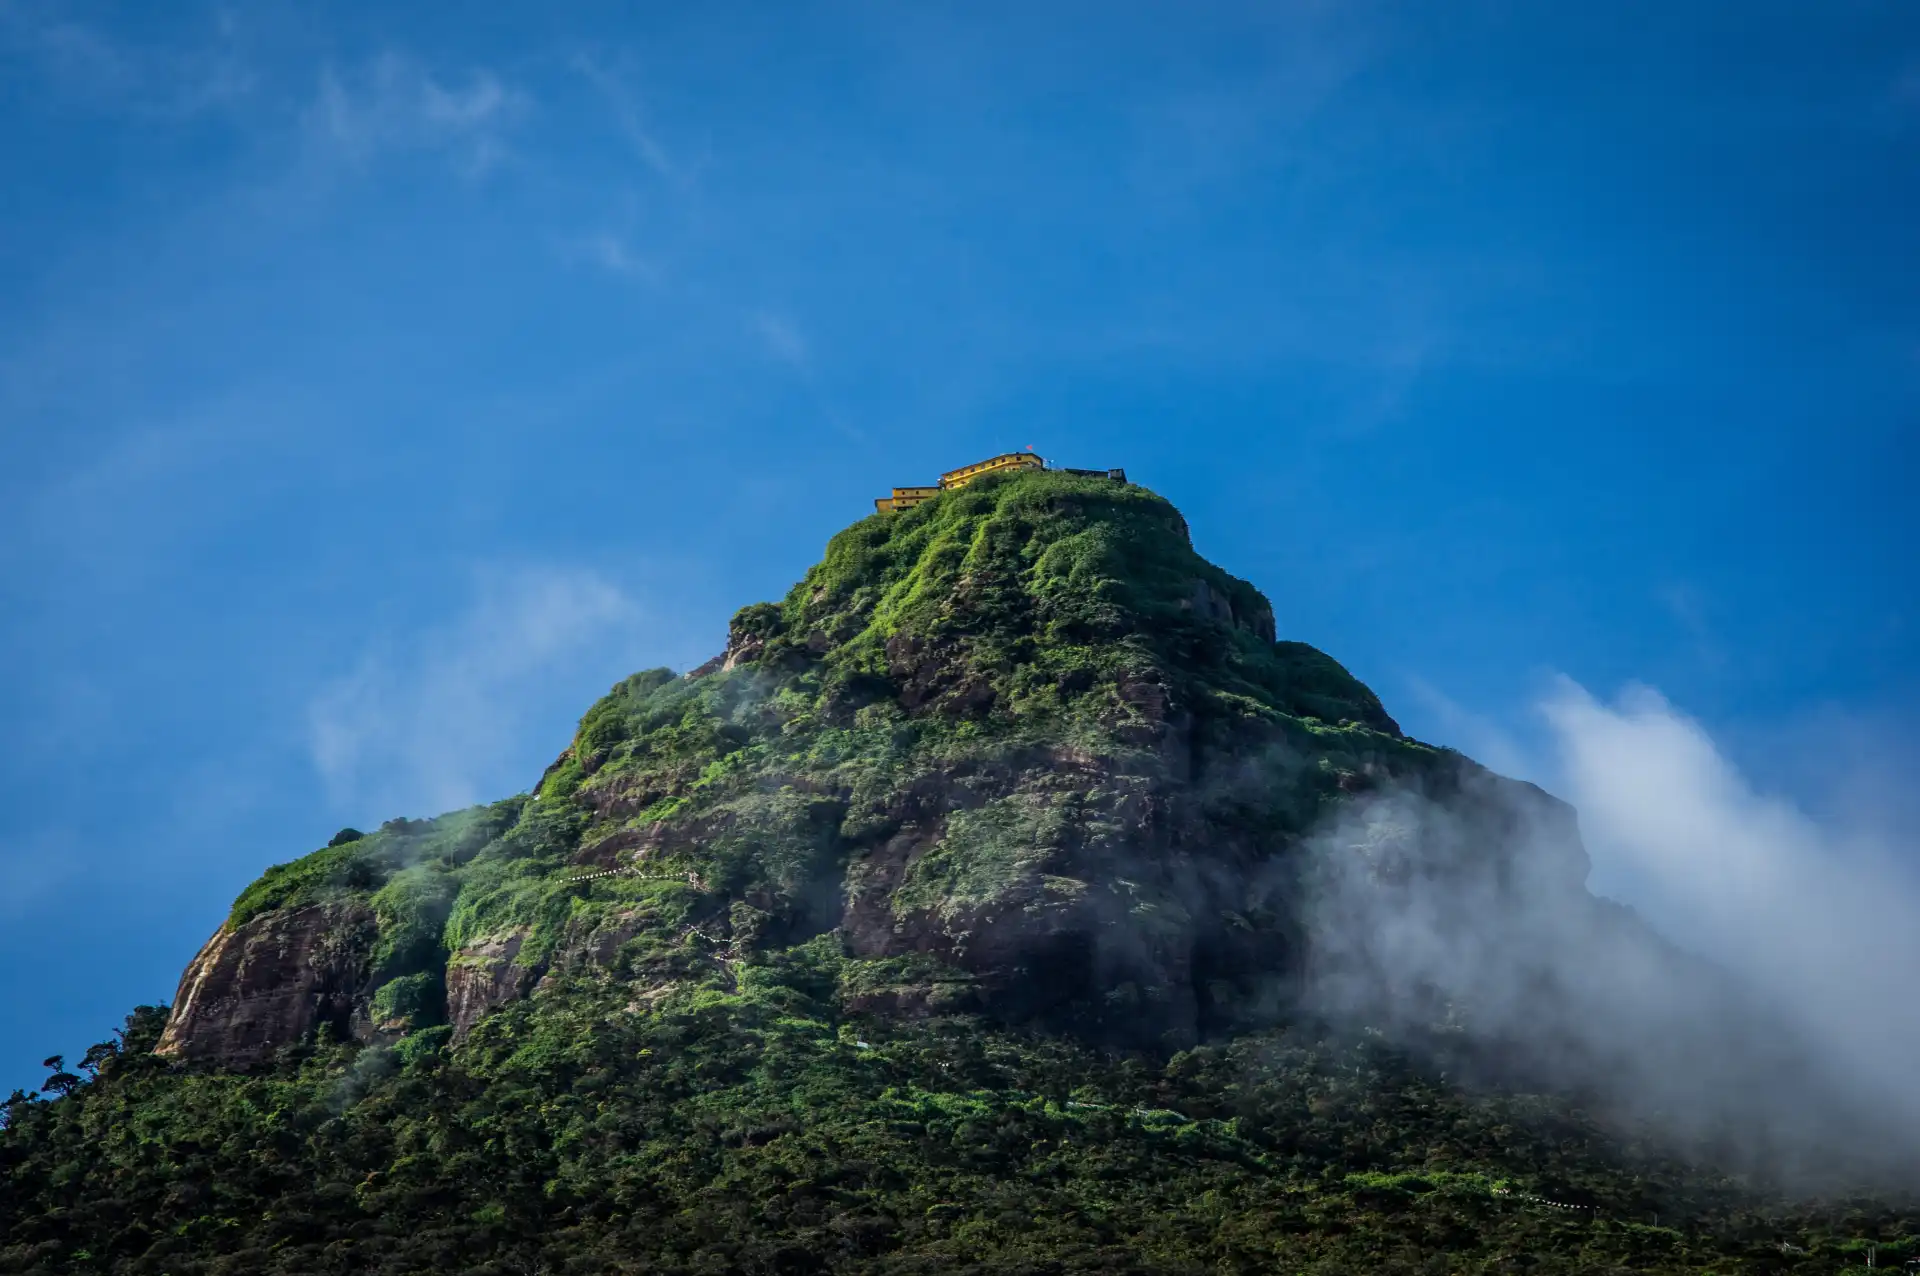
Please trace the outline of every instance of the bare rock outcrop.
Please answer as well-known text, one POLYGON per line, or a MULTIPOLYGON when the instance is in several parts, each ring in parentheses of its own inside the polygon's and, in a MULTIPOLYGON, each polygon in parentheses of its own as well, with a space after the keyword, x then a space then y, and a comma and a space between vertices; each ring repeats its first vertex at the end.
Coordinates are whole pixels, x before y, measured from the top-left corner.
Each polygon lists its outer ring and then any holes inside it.
POLYGON ((1206 579, 1195 579, 1190 597, 1181 601, 1182 608, 1197 616, 1222 624, 1242 629, 1267 642, 1276 641, 1275 622, 1271 606, 1263 601, 1243 603, 1239 608, 1235 606, 1233 600, 1206 579))
POLYGON ((376 928, 374 914, 365 904, 352 900, 267 912, 237 927, 225 924, 207 941, 183 975, 157 1052, 187 1061, 212 1061, 242 1067, 259 1063, 325 1024, 346 1036, 366 1020, 365 1002, 376 928))
POLYGON ((493 936, 459 950, 448 964, 446 975, 448 1021, 452 1025, 456 1039, 463 1038, 488 1010, 528 995, 541 971, 516 962, 527 935, 524 927, 493 936))

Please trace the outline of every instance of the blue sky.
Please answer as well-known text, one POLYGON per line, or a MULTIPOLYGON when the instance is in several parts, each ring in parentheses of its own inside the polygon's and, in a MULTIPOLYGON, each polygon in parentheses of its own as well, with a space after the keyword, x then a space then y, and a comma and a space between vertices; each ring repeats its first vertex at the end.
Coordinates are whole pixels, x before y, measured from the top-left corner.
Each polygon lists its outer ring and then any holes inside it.
POLYGON ((1323 646, 1375 687, 1408 729, 1553 783, 1559 676, 1609 700, 1632 682, 1656 686, 1760 799, 1790 803, 1839 845, 1863 829, 1908 856, 1920 667, 1913 545, 1920 541, 1920 12, 1910 4, 614 5, 357 5, 194 7, 0 0, 0 656, 0 1088, 36 1082, 38 1058, 103 1037, 133 1003, 161 1000, 242 885, 340 828, 512 793, 533 782, 592 698, 634 667, 693 664, 719 648, 733 608, 779 594, 884 487, 1028 444, 1064 464, 1123 467, 1182 506, 1202 552, 1269 593, 1283 634, 1323 646))

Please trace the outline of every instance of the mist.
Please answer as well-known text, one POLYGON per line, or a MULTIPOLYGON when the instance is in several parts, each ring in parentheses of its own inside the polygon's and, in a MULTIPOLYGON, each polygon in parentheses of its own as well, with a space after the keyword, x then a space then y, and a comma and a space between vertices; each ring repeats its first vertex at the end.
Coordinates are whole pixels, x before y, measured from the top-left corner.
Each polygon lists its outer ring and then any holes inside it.
POLYGON ((1756 791, 1701 727, 1649 687, 1631 687, 1609 706, 1566 679, 1540 707, 1556 741, 1560 773, 1594 852, 1623 865, 1649 892, 1649 907, 1681 933, 1672 937, 1704 954, 1764 997, 1770 1010, 1811 1042, 1834 1079, 1885 1120, 1884 1135, 1920 1149, 1920 1007, 1913 995, 1920 972, 1920 881, 1912 835, 1895 845, 1882 812, 1851 806, 1830 822, 1817 822, 1786 800, 1756 791))
POLYGON ((1309 861, 1312 996, 1323 1014, 1390 1026, 1407 1040, 1469 1043, 1488 1077, 1575 1091, 1594 1106, 1737 1166, 1784 1180, 1829 1178, 1839 1166, 1880 1175, 1920 1163, 1920 1099, 1910 1082, 1920 1067, 1920 1020, 1907 989, 1920 974, 1919 885, 1868 811, 1822 822, 1751 785, 1702 728, 1649 688, 1632 688, 1610 705, 1564 679, 1536 706, 1552 743, 1554 787, 1579 815, 1531 786, 1467 769, 1461 792, 1440 794, 1400 785, 1366 795, 1316 832, 1309 861), (1638 911, 1588 893, 1589 853, 1616 879, 1637 882, 1635 904, 1664 925, 1659 932, 1638 911))
POLYGON ((649 610, 614 583, 587 569, 547 566, 477 571, 466 608, 403 643, 372 642, 349 671, 320 689, 309 707, 308 753, 332 803, 342 816, 374 822, 396 814, 432 815, 500 797, 523 787, 567 740, 579 702, 646 660, 634 638, 649 610))

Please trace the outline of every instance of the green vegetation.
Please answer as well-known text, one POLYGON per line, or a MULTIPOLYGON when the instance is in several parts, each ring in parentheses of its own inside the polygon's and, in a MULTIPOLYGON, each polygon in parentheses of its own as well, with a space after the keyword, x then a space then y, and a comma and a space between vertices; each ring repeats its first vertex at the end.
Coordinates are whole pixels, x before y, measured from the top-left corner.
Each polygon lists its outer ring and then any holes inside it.
POLYGON ((155 1014, 143 1011, 97 1078, 53 1102, 14 1102, 0 1147, 0 1272, 173 1273, 457 1272, 1258 1272, 1447 1271, 1836 1272, 1861 1263, 1869 1240, 1889 1267, 1916 1250, 1920 1213, 1844 1199, 1783 1208, 1756 1188, 1691 1168, 1641 1140, 1621 1140, 1563 1100, 1465 1091, 1374 1039, 1335 1039, 1301 1027, 1159 1057, 1118 1056, 957 1016, 905 1022, 846 1017, 836 1009, 833 953, 817 944, 753 968, 738 992, 688 987, 645 1011, 628 1011, 618 979, 576 981, 498 1011, 455 1050, 440 1028, 405 1038, 397 1049, 316 1043, 253 1075, 176 1067, 149 1055, 155 1014), (1530 1195, 1581 1205, 1574 1211, 1531 1203, 1530 1195))
POLYGON ((1376 697, 1331 659, 1302 644, 1271 642, 1272 608, 1258 590, 1200 558, 1188 543, 1184 521, 1168 502, 1143 488, 1076 475, 1029 473, 989 477, 898 514, 875 514, 834 537, 821 564, 800 581, 776 612, 765 604, 741 615, 777 656, 819 635, 830 641, 828 680, 846 686, 889 672, 888 643, 904 634, 935 646, 951 641, 963 649, 965 662, 1014 714, 1070 709, 1101 684, 1160 674, 1195 702, 1202 688, 1230 692, 1282 712, 1356 722, 1397 734, 1376 697))
MULTIPOLYGON (((270 868, 236 899, 227 921, 236 928, 269 910, 297 908, 350 896, 374 896, 404 865, 422 864, 444 874, 458 868, 509 826, 520 811, 521 799, 449 814, 434 820, 394 819, 370 836, 343 829, 326 847, 298 860, 270 868)), ((387 913, 399 906, 399 895, 388 896, 387 913)))

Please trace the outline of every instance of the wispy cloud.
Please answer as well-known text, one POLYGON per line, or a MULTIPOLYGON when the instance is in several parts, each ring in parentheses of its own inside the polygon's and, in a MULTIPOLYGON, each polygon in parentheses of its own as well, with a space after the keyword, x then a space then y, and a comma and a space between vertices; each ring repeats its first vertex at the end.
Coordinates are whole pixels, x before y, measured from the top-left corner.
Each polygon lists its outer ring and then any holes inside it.
POLYGON ((631 246, 627 237, 614 232, 606 231, 583 236, 567 245, 566 255, 570 260, 582 262, 609 274, 650 284, 658 284, 661 272, 654 263, 642 256, 631 246))
POLYGON ((209 30, 177 23, 168 42, 133 43, 115 37, 73 15, 68 5, 51 2, 25 3, 0 3, 0 49, 10 49, 34 67, 57 99, 153 119, 181 119, 236 105, 253 94, 261 79, 245 49, 241 23, 232 11, 221 11, 209 30))
POLYGON ((305 116, 313 136, 334 153, 353 163, 363 163, 382 153, 434 152, 446 155, 468 176, 481 176, 493 169, 509 154, 507 135, 532 105, 529 95, 483 67, 471 70, 461 77, 441 78, 408 57, 389 51, 356 68, 345 70, 330 66, 322 69, 318 90, 305 116))
POLYGON ((1502 724, 1461 704, 1428 681, 1417 676, 1407 676, 1407 688, 1432 717, 1449 745, 1460 748, 1477 761, 1505 775, 1537 783, 1546 783, 1539 760, 1502 724))
MULTIPOLYGON (((683 217, 695 213, 691 175, 647 120, 625 56, 610 57, 584 52, 574 54, 570 64, 606 110, 627 150, 639 160, 647 175, 666 189, 665 212, 683 217)), ((566 244, 563 255, 572 262, 582 262, 617 277, 659 285, 663 275, 658 258, 633 247, 632 225, 645 203, 628 176, 621 175, 623 215, 566 244)))
POLYGON ((1697 588, 1685 582, 1678 582, 1664 586, 1657 591, 1657 597, 1691 642, 1696 656, 1703 666, 1715 669, 1724 668, 1728 661, 1724 646, 1717 637, 1709 619, 1707 601, 1697 588))
POLYGON ((91 517, 122 509, 130 503, 177 498, 180 479, 272 437, 265 427, 224 406, 129 430, 89 448, 85 461, 45 491, 41 504, 43 515, 50 520, 82 511, 91 517))
POLYGON ((809 344, 797 325, 788 317, 772 311, 760 310, 751 315, 752 328, 768 354, 777 360, 803 373, 810 371, 812 364, 809 344))
POLYGON ((1369 385, 1335 428, 1349 437, 1368 435, 1401 419, 1417 393, 1421 380, 1445 359, 1446 334, 1443 325, 1429 316, 1401 313, 1403 306, 1388 315, 1388 336, 1374 340, 1358 358, 1375 372, 1369 385))
POLYGON ((836 404, 834 397, 822 383, 812 344, 797 322, 785 314, 769 309, 755 309, 747 314, 747 324, 751 335, 769 358, 792 371, 826 424, 842 437, 857 442, 865 442, 865 436, 836 404))
POLYGON ((260 394, 249 389, 117 429, 60 441, 58 450, 27 471, 34 478, 0 514, 0 565, 57 566, 70 588, 79 572, 94 584, 151 585, 158 561, 181 550, 183 542, 254 509, 280 487, 289 468, 316 464, 306 418, 277 395, 260 394))
POLYGON ((610 111, 620 133, 635 156, 660 179, 675 187, 684 187, 688 181, 687 174, 671 155, 654 130, 648 124, 640 107, 638 94, 630 87, 627 76, 594 56, 582 53, 573 58, 574 68, 595 90, 610 111))
POLYGON ((564 568, 488 569, 477 574, 471 600, 457 617, 408 638, 380 641, 361 656, 354 670, 321 689, 309 708, 309 752, 335 803, 371 820, 381 813, 432 814, 524 788, 536 777, 516 772, 531 739, 543 736, 546 753, 558 753, 565 727, 579 710, 579 669, 600 667, 609 681, 628 672, 646 612, 632 596, 594 572, 564 568))
POLYGON ((1284 168, 1299 176, 1309 155, 1310 127, 1342 90, 1368 67, 1383 39, 1376 18, 1365 5, 1292 4, 1267 7, 1245 34, 1253 54, 1236 75, 1211 74, 1140 99, 1130 111, 1136 143, 1129 172, 1140 195, 1159 204, 1199 199, 1207 189, 1239 177, 1250 168, 1284 168))

